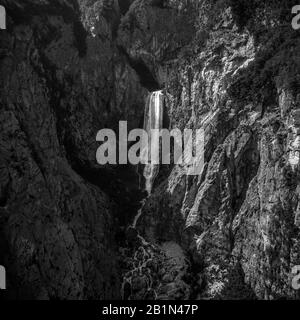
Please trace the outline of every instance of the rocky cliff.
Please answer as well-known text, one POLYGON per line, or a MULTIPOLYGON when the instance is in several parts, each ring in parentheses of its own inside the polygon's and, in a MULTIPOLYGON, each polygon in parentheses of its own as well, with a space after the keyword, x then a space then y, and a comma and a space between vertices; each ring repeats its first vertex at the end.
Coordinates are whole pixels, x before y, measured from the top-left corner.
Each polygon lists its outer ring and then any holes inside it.
POLYGON ((120 192, 124 193, 123 186, 117 181, 115 169, 101 168, 96 164, 95 153, 97 149, 96 134, 98 130, 105 127, 114 128, 122 118, 128 120, 130 126, 137 127, 143 114, 144 91, 136 74, 126 61, 126 56, 118 54, 115 38, 121 15, 118 4, 113 1, 0 1, 7 11, 7 31, 1 31, 1 112, 0 116, 1 130, 0 176, 1 262, 8 271, 8 293, 13 298, 34 298, 71 299, 92 298, 99 299, 120 297, 120 279, 116 262, 114 234, 117 230, 115 219, 119 209, 113 197, 126 201, 126 197, 118 197, 120 192), (110 198, 106 193, 114 194, 110 198))
POLYGON ((299 70, 298 54, 299 34, 291 28, 290 8, 294 5, 293 1, 253 2, 239 1, 135 1, 120 28, 120 41, 133 60, 142 60, 165 90, 167 110, 171 128, 205 128, 205 167, 200 177, 186 177, 176 165, 162 180, 144 207, 139 226, 149 240, 159 242, 173 241, 181 245, 190 256, 199 285, 196 289, 199 298, 257 298, 261 299, 294 298, 298 295, 291 287, 290 273, 293 266, 299 263, 299 90, 298 82, 299 70))
POLYGON ((7 8, 8 29, 0 34, 1 101, 0 172, 1 263, 7 267, 11 298, 94 299, 119 298, 153 299, 157 298, 260 299, 299 298, 299 294, 291 288, 291 267, 300 264, 299 154, 300 150, 299 33, 291 28, 291 9, 295 1, 193 0, 108 0, 4 1, 0 3, 7 8), (97 130, 105 127, 116 129, 119 120, 128 120, 130 128, 141 127, 145 101, 148 91, 164 89, 166 118, 165 126, 169 128, 203 128, 205 132, 205 166, 200 176, 186 176, 179 166, 162 167, 153 192, 142 207, 137 229, 124 229, 131 224, 140 197, 135 174, 131 168, 100 166, 95 162, 97 130))

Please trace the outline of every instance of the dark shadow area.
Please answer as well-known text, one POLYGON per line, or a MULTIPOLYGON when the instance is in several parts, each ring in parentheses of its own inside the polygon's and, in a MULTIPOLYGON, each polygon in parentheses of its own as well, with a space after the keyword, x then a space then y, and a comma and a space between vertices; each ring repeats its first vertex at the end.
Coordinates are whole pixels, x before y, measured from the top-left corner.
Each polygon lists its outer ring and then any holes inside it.
POLYGON ((94 185, 99 187, 102 191, 109 195, 112 200, 117 204, 115 217, 118 223, 118 226, 123 227, 127 226, 132 220, 140 206, 140 202, 145 196, 139 188, 139 177, 135 167, 130 165, 126 165, 108 166, 104 168, 92 168, 87 164, 81 164, 75 158, 71 162, 72 169, 76 172, 85 180, 94 185))
POLYGON ((151 6, 157 7, 161 9, 167 8, 166 7, 165 0, 151 0, 150 5, 151 6))
POLYGON ((155 77, 150 70, 145 64, 142 60, 133 60, 128 54, 124 48, 120 46, 118 46, 119 51, 124 55, 126 59, 129 64, 136 72, 140 80, 141 85, 146 88, 149 92, 156 91, 163 88, 162 87, 161 85, 160 85, 155 77))
POLYGON ((246 284, 245 281, 245 276, 244 272, 240 263, 237 263, 230 271, 227 284, 222 291, 219 297, 223 300, 257 300, 257 298, 254 292, 250 286, 250 285, 246 284))
POLYGON ((118 0, 119 5, 120 9, 122 15, 125 15, 129 9, 133 1, 134 0, 118 0))
MULTIPOLYGON (((52 15, 55 16, 61 16, 66 23, 73 25, 74 42, 74 46, 78 49, 79 55, 81 57, 85 56, 87 51, 87 43, 86 45, 87 32, 84 27, 80 19, 80 11, 79 6, 77 1, 72 1, 72 6, 67 5, 58 0, 51 0, 50 4, 36 3, 32 4, 32 2, 24 0, 23 7, 16 6, 18 5, 12 3, 6 6, 7 14, 9 17, 8 21, 11 21, 14 25, 23 24, 29 24, 34 17, 38 17, 47 21, 47 18, 52 15)), ((51 42, 52 37, 50 37, 47 42, 47 44, 51 42)), ((10 23, 8 23, 8 31, 10 28, 10 23)), ((39 33, 40 29, 35 31, 39 33)), ((37 34, 35 39, 38 39, 37 34)))

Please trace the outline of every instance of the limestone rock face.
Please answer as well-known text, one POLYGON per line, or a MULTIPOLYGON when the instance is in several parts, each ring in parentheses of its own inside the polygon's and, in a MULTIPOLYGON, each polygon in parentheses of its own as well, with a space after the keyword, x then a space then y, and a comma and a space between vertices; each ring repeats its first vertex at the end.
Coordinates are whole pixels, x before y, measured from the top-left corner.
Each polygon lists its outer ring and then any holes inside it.
POLYGON ((163 1, 155 2, 139 0, 135 2, 121 24, 120 42, 133 61, 143 61, 159 85, 165 84, 166 104, 170 128, 205 128, 205 165, 201 176, 185 176, 179 167, 163 170, 152 195, 145 204, 138 226, 148 240, 161 242, 174 241, 181 245, 192 257, 195 272, 201 280, 197 290, 199 298, 273 299, 284 298, 298 298, 298 293, 291 287, 291 269, 299 263, 299 131, 298 127, 299 89, 297 82, 300 67, 296 57, 300 43, 295 32, 288 27, 290 16, 284 13, 291 3, 281 5, 279 1, 270 5, 263 1, 247 5, 245 1, 218 2, 208 1, 163 1), (175 23, 182 19, 181 33, 172 33, 175 23))
POLYGON ((152 90, 163 87, 167 79, 168 65, 173 59, 176 59, 181 48, 190 42, 194 35, 195 28, 193 18, 195 14, 191 11, 189 6, 183 5, 184 1, 152 1, 145 0, 141 1, 134 1, 126 15, 122 18, 118 34, 118 43, 126 52, 129 56, 132 64, 140 76, 142 84, 152 90))
POLYGON ((291 272, 293 267, 300 264, 300 197, 299 176, 300 146, 299 33, 291 28, 291 11, 294 1, 198 0, 0 0, 0 4, 6 7, 8 28, 0 34, 0 263, 7 267, 9 298, 58 299, 102 299, 126 297, 133 299, 278 299, 282 298, 299 299, 299 293, 291 287, 291 272), (136 213, 140 190, 130 167, 99 166, 96 162, 96 132, 103 128, 117 129, 119 120, 127 120, 129 129, 142 127, 145 99, 150 91, 163 89, 165 100, 165 128, 205 129, 204 168, 199 176, 187 176, 180 166, 161 166, 152 194, 145 202, 136 230, 130 226, 136 213))
POLYGON ((96 133, 103 128, 116 128, 119 120, 128 120, 129 127, 137 127, 143 114, 144 97, 147 91, 141 87, 135 71, 126 63, 126 58, 120 54, 114 40, 121 15, 117 1, 52 1, 0 1, 7 9, 8 30, 1 31, 0 66, 1 71, 0 122, 0 203, 1 263, 8 271, 8 291, 11 298, 59 299, 116 298, 120 296, 120 282, 116 262, 114 233, 116 229, 114 221, 118 207, 114 201, 101 190, 101 185, 108 185, 107 177, 96 162, 96 133))

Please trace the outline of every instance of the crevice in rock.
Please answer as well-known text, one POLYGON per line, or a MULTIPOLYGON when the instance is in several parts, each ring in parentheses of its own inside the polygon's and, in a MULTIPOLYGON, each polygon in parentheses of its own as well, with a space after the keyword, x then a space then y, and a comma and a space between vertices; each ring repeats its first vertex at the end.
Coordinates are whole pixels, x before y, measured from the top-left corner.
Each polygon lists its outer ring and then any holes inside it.
POLYGON ((246 195, 249 185, 252 180, 256 175, 259 167, 260 160, 259 153, 257 147, 257 143, 252 139, 249 146, 245 152, 244 152, 243 156, 240 161, 238 166, 235 167, 233 180, 234 182, 234 193, 232 206, 235 212, 238 213, 246 197, 246 195), (242 177, 243 181, 241 187, 239 191, 237 189, 239 182, 237 177, 242 177), (248 160, 252 158, 252 160, 248 160))
POLYGON ((258 149, 257 142, 253 136, 248 143, 248 147, 244 152, 238 164, 235 164, 231 172, 233 185, 232 194, 232 201, 231 205, 233 210, 230 224, 229 233, 229 238, 230 248, 231 252, 234 248, 235 242, 235 235, 232 229, 232 224, 235 217, 239 212, 246 198, 247 193, 250 184, 257 174, 259 168, 260 162, 260 158, 258 149))
POLYGON ((124 15, 127 13, 133 1, 134 0, 118 0, 118 2, 121 14, 124 15))
POLYGON ((162 87, 157 80, 145 63, 141 60, 136 60, 132 59, 123 47, 119 46, 118 47, 120 53, 124 55, 129 65, 134 69, 138 76, 140 80, 141 85, 146 88, 149 92, 156 91, 162 89, 162 87))

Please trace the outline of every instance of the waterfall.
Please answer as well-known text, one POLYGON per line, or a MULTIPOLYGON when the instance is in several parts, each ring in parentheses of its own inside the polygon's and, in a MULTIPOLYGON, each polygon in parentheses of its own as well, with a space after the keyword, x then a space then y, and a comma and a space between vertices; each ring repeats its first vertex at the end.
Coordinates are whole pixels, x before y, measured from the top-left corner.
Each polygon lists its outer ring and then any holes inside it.
MULTIPOLYGON (((147 100, 145 107, 144 120, 144 131, 147 132, 147 136, 144 141, 147 142, 144 146, 141 151, 141 160, 145 164, 143 172, 143 175, 145 179, 145 188, 147 192, 149 197, 151 193, 153 184, 159 172, 159 161, 160 153, 159 132, 151 133, 151 129, 162 129, 163 121, 163 95, 162 91, 156 91, 151 93, 147 100), (151 161, 154 160, 155 164, 151 161)), ((143 208, 146 202, 146 197, 141 203, 141 207, 138 212, 134 219, 132 226, 134 228, 136 228, 137 223, 142 213, 143 208)))
POLYGON ((145 108, 144 123, 144 129, 148 136, 148 145, 142 153, 142 157, 146 157, 147 160, 144 168, 143 175, 145 179, 145 188, 149 196, 151 193, 153 184, 159 172, 159 160, 160 154, 159 133, 157 132, 151 134, 151 130, 156 129, 162 129, 163 121, 163 95, 162 91, 156 91, 151 93, 150 97, 147 101, 145 108))

